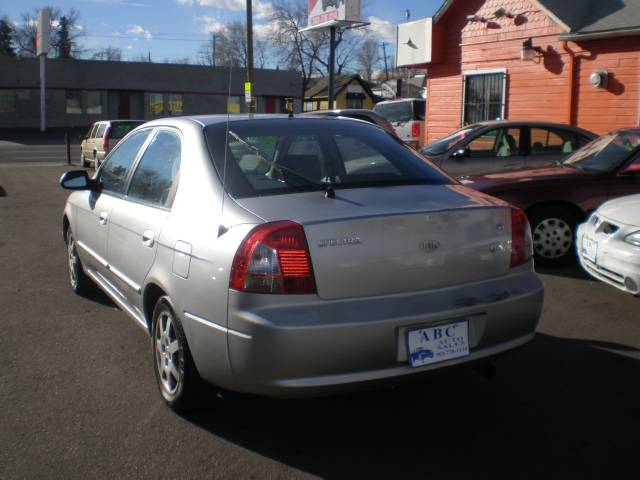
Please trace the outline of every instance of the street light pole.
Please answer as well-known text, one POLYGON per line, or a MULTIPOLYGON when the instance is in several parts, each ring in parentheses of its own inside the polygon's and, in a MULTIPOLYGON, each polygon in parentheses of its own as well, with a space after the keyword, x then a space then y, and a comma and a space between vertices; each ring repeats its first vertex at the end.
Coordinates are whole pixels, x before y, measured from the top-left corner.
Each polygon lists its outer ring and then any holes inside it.
POLYGON ((329 73, 328 96, 328 104, 327 109, 330 110, 334 109, 334 96, 335 74, 335 54, 336 32, 336 26, 330 26, 330 39, 329 62, 329 73))
POLYGON ((247 111, 251 117, 256 111, 256 107, 253 95, 253 51, 252 0, 246 0, 246 13, 247 35, 247 81, 245 84, 245 100, 247 108, 247 111))

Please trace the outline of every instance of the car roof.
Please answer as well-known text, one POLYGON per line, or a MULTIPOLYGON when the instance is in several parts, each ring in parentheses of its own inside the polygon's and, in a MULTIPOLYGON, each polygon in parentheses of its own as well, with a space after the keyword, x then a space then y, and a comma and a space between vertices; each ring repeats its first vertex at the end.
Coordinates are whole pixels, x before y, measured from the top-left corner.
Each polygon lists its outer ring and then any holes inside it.
POLYGON ((172 117, 155 119, 146 123, 147 126, 168 125, 177 125, 185 122, 196 123, 203 127, 230 122, 277 119, 289 119, 297 121, 310 121, 321 122, 348 121, 359 122, 371 125, 371 123, 361 120, 345 117, 338 118, 332 115, 306 115, 302 113, 292 116, 285 114, 256 114, 252 116, 248 114, 220 114, 192 116, 172 117))
POLYGON ((530 120, 489 120, 468 125, 462 128, 483 127, 513 126, 518 125, 532 127, 561 128, 561 129, 572 130, 585 133, 595 137, 597 137, 597 135, 585 129, 575 126, 567 124, 551 122, 530 120))

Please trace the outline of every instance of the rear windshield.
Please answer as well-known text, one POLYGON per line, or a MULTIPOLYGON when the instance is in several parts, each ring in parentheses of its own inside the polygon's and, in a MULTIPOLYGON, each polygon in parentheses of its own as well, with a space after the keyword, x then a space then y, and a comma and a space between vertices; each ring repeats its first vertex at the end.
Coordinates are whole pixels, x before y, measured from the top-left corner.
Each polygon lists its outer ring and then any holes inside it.
POLYGON ((317 190, 323 190, 330 184, 334 189, 415 184, 452 184, 453 180, 407 146, 384 131, 372 125, 354 122, 308 119, 277 119, 242 121, 234 121, 229 124, 229 135, 225 123, 208 126, 204 131, 214 163, 222 179, 222 171, 226 172, 226 186, 232 195, 239 198, 317 190), (225 166, 225 143, 227 157, 225 166))
POLYGON ((116 123, 112 123, 111 128, 109 135, 110 138, 122 138, 127 135, 130 131, 134 129, 144 122, 118 122, 116 123))
MULTIPOLYGON (((415 120, 417 120, 414 115, 413 108, 413 101, 407 101, 405 102, 398 102, 394 103, 378 104, 374 107, 374 111, 384 117, 389 121, 395 123, 403 123, 415 120)), ((424 110, 422 113, 424 118, 424 110)))

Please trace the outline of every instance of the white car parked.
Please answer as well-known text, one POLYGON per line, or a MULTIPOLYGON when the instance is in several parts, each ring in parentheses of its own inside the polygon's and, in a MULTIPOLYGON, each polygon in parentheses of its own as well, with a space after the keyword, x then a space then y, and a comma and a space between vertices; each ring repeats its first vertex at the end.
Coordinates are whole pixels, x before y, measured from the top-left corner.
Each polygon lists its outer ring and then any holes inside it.
POLYGON ((636 296, 640 296, 640 194, 620 198, 604 203, 587 221, 578 228, 577 241, 580 263, 587 272, 598 279, 636 296))

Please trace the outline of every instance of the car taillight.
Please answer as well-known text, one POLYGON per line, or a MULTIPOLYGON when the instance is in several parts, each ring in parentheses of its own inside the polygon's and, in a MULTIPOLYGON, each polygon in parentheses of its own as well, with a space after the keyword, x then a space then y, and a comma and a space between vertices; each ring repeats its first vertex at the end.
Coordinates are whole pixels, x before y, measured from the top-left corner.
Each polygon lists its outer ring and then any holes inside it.
POLYGON ((412 125, 411 135, 415 138, 419 138, 421 134, 421 126, 420 122, 413 122, 412 125))
POLYGON ((105 152, 109 150, 109 138, 111 127, 110 125, 105 131, 103 139, 103 149, 105 152))
POLYGON ((526 263, 532 258, 532 242, 529 224, 525 213, 519 208, 512 207, 511 212, 511 225, 512 229, 511 256, 510 267, 512 268, 526 263))
POLYGON ((307 241, 301 225, 290 221, 280 221, 259 225, 249 232, 236 252, 232 266, 230 278, 230 288, 245 292, 287 294, 313 294, 317 292, 307 241))

